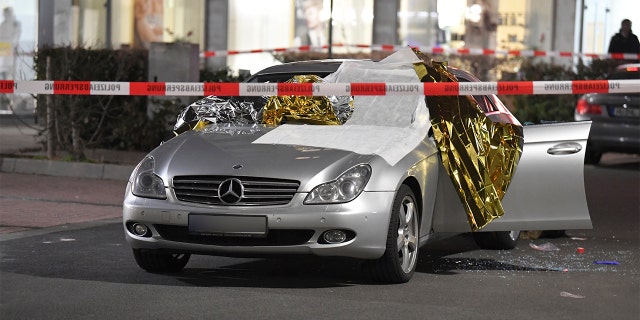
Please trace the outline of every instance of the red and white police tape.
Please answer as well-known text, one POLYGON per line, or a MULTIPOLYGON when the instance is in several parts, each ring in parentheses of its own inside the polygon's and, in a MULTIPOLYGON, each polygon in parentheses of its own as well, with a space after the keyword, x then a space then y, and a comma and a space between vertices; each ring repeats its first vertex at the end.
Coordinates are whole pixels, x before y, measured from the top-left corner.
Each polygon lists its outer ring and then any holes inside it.
POLYGON ((94 95, 147 96, 284 96, 292 95, 311 96, 421 95, 442 96, 499 94, 497 95, 536 95, 559 94, 610 93, 640 93, 640 80, 584 80, 562 81, 514 81, 480 82, 406 83, 265 83, 171 82, 115 82, 93 81, 22 81, 0 80, 0 93, 10 94, 94 95))
MULTIPOLYGON (((590 53, 580 53, 565 51, 516 50, 511 50, 472 48, 448 48, 424 46, 410 46, 427 54, 480 55, 496 55, 509 56, 532 57, 579 57, 607 59, 640 60, 640 54, 632 53, 606 53, 602 54, 590 53)), ((329 45, 321 46, 304 46, 284 48, 286 47, 275 48, 244 50, 223 50, 205 51, 201 53, 201 57, 205 58, 229 56, 241 54, 260 53, 306 52, 327 50, 329 45)), ((333 44, 332 48, 346 48, 369 49, 376 51, 396 51, 407 47, 408 46, 385 44, 375 44, 371 45, 363 44, 333 44)))

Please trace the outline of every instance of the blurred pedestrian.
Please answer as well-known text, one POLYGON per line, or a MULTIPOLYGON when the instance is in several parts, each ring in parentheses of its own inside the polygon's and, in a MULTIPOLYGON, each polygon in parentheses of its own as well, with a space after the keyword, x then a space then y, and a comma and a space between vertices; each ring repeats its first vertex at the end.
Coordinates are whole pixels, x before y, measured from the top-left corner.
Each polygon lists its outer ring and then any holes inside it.
POLYGON ((21 24, 16 18, 12 7, 5 7, 3 10, 3 20, 0 24, 0 80, 5 80, 14 79, 15 61, 17 54, 19 39, 21 32, 21 24))
POLYGON ((632 24, 629 19, 624 19, 621 23, 621 27, 619 32, 614 35, 611 39, 609 46, 608 53, 640 53, 640 44, 638 39, 636 35, 632 32, 631 28, 632 24))

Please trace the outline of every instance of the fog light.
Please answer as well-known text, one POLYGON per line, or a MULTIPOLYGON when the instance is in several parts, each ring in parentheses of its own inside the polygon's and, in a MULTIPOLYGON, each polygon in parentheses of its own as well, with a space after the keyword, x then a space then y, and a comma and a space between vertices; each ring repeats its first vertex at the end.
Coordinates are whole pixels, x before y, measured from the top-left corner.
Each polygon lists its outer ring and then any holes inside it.
POLYGON ((149 230, 147 226, 143 224, 137 223, 135 223, 132 227, 132 229, 133 233, 139 236, 145 236, 148 232, 149 230))
POLYGON ((331 244, 344 242, 347 238, 347 237, 346 233, 340 230, 331 230, 324 232, 323 237, 323 238, 326 242, 331 244))

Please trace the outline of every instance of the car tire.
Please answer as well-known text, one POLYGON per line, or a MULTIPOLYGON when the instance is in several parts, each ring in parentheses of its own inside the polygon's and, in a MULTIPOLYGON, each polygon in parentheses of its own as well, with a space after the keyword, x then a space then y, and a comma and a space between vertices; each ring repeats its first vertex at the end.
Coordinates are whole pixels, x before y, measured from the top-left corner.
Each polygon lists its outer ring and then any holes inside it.
POLYGON ((173 273, 180 272, 187 264, 190 258, 190 254, 168 253, 163 253, 152 250, 133 249, 135 259, 138 266, 147 271, 153 273, 173 273))
POLYGON ((376 260, 367 262, 365 266, 367 271, 371 278, 375 281, 387 283, 405 283, 411 279, 415 271, 418 260, 419 244, 419 210, 415 195, 408 186, 402 185, 395 196, 391 213, 386 243, 386 249, 384 255, 380 258, 376 260))
POLYGON ((520 231, 514 231, 507 231, 485 232, 474 232, 473 237, 476 243, 479 247, 483 249, 500 250, 509 250, 515 248, 517 244, 520 235, 520 231))

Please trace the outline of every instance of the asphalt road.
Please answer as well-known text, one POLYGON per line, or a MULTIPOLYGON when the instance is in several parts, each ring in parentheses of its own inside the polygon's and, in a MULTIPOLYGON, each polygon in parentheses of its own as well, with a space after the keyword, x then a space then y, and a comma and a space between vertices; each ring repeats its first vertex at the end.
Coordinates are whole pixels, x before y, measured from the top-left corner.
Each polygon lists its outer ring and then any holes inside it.
POLYGON ((116 181, 0 174, 0 213, 2 228, 0 233, 0 319, 246 319, 537 319, 640 319, 640 159, 635 158, 585 168, 586 189, 594 230, 569 230, 566 237, 524 240, 512 251, 481 251, 468 235, 460 235, 422 248, 416 274, 409 283, 400 285, 382 285, 371 282, 361 274, 359 261, 302 257, 278 259, 247 259, 194 256, 182 274, 175 276, 149 274, 138 268, 126 243, 119 220, 123 183, 116 181), (530 244, 542 245, 552 242, 560 251, 537 251, 530 244), (586 249, 582 255, 575 252, 578 246, 586 249), (599 264, 595 261, 618 264, 599 264))

